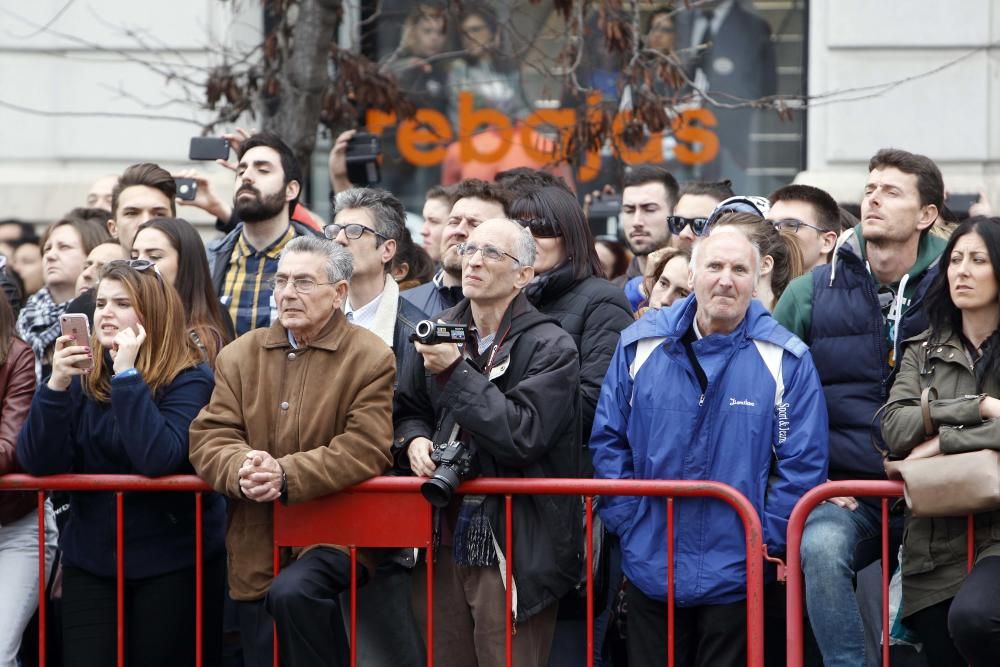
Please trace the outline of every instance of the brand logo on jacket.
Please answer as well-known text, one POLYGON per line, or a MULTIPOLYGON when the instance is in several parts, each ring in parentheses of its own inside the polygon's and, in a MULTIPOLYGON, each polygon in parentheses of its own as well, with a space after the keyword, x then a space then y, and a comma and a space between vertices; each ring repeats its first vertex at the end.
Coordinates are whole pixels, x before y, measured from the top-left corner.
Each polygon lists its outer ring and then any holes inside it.
POLYGON ((747 399, 739 400, 734 397, 730 397, 729 407, 735 406, 756 407, 756 403, 747 399))
POLYGON ((788 412, 789 404, 786 402, 778 405, 777 413, 778 423, 778 444, 782 444, 786 441, 790 424, 788 418, 788 412))

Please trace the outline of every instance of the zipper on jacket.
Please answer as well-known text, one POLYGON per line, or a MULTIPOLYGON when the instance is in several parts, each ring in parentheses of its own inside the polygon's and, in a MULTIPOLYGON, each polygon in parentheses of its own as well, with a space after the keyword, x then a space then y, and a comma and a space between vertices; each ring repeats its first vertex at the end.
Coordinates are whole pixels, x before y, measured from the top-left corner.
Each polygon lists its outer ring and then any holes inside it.
POLYGON ((705 398, 705 394, 703 392, 700 396, 698 405, 701 407, 703 406, 705 398))

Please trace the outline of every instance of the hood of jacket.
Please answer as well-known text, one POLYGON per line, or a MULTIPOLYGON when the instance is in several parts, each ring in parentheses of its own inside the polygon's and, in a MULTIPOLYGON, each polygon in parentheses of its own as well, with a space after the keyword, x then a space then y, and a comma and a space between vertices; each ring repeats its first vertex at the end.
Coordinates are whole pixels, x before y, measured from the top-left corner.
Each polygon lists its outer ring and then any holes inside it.
MULTIPOLYGON (((649 311, 641 318, 622 332, 622 346, 625 347, 641 339, 664 337, 671 340, 679 340, 691 327, 697 311, 697 302, 696 297, 693 293, 669 307, 649 311)), ((797 357, 801 357, 807 349, 804 343, 777 322, 760 301, 754 299, 750 302, 746 315, 734 331, 740 338, 766 341, 782 347, 797 357)))
MULTIPOLYGON (((943 251, 948 241, 928 232, 924 234, 919 241, 916 261, 907 271, 900 283, 904 288, 904 295, 908 300, 916 290, 916 281, 910 282, 930 269, 943 251)), ((830 285, 836 280, 837 273, 841 270, 837 265, 846 262, 858 262, 867 268, 866 242, 863 237, 862 226, 859 222, 853 229, 847 230, 841 234, 835 247, 830 277, 830 285)))

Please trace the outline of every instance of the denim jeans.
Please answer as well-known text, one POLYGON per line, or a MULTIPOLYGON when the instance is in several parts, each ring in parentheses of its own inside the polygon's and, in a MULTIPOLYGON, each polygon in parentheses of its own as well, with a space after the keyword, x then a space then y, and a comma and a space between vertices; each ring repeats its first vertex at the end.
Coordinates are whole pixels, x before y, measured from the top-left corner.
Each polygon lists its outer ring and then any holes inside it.
MULTIPOLYGON (((40 590, 44 595, 44 588, 39 581, 38 520, 37 513, 33 510, 20 519, 0 527, 0 610, 0 667, 12 667, 17 664, 17 655, 23 631, 37 608, 40 590)), ((55 554, 57 538, 56 525, 51 502, 45 500, 45 555, 47 576, 55 554)))
MULTIPOLYGON (((881 557, 881 512, 880 507, 860 502, 854 511, 826 502, 816 507, 807 520, 802 541, 801 558, 809 619, 826 667, 855 667, 866 665, 865 632, 854 589, 856 572, 881 557)), ((889 524, 890 538, 890 554, 895 554, 901 537, 902 517, 891 515, 889 524)))

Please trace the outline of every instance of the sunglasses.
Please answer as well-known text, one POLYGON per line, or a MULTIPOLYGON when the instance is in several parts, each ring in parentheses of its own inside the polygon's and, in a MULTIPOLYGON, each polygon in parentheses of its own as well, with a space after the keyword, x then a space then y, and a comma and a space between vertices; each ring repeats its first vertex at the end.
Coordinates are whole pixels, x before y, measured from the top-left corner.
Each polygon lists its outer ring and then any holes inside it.
POLYGON ((553 238, 562 236, 562 232, 557 228, 553 222, 543 218, 534 218, 525 220, 516 220, 521 226, 527 228, 534 237, 541 238, 553 238))
POLYGON ((149 260, 141 259, 117 259, 105 263, 102 269, 102 276, 107 274, 110 270, 115 269, 127 268, 141 272, 152 270, 159 279, 161 275, 155 263, 149 260))
POLYGON ((690 225, 692 232, 697 236, 701 236, 705 233, 709 219, 704 217, 690 218, 681 217, 681 216, 672 215, 668 217, 668 226, 672 234, 679 234, 686 226, 690 225))

